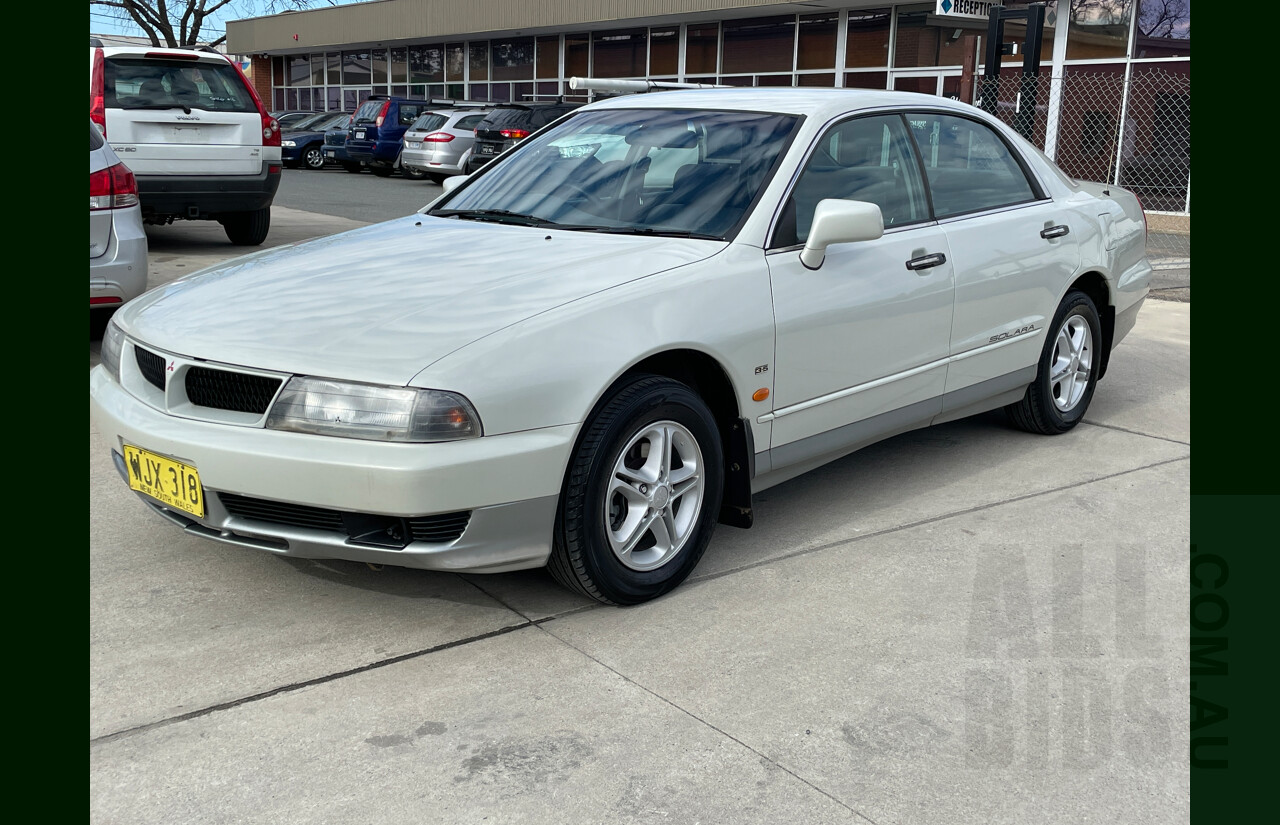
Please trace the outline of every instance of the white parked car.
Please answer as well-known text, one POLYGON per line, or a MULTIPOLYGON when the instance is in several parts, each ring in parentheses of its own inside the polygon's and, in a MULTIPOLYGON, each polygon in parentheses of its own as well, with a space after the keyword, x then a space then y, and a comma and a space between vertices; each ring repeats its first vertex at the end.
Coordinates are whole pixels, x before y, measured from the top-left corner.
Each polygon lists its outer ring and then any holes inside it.
POLYGON ((1004 406, 1025 430, 1062 433, 1081 421, 1115 346, 1131 328, 1149 287, 1144 218, 1136 197, 1116 187, 1074 181, 998 120, 962 103, 921 95, 851 90, 718 89, 621 96, 573 111, 448 191, 420 214, 232 261, 155 289, 116 313, 91 376, 91 408, 124 478, 154 510, 194 535, 289 556, 345 559, 440 570, 494 572, 548 565, 558 581, 605 602, 636 603, 670 591, 694 569, 718 521, 749 527, 753 493, 896 433, 1004 406))
POLYGON ((260 245, 270 230, 270 208, 281 179, 281 135, 279 127, 237 65, 215 51, 138 46, 90 47, 90 118, 137 176, 143 218, 150 224, 167 224, 177 220, 215 220, 222 224, 229 240, 236 245, 260 245))
MULTIPOLYGON (((96 125, 90 122, 90 311, 104 316, 145 291, 148 271, 147 240, 139 206, 136 181, 132 172, 106 144, 96 125)), ((104 329, 106 323, 96 324, 91 314, 91 328, 104 329)))

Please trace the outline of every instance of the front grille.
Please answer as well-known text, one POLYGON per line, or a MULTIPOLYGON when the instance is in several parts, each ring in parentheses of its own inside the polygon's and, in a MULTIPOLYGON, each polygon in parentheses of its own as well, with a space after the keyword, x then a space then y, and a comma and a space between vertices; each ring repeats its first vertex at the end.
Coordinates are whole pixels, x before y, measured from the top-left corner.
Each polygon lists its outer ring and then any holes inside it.
POLYGON ((265 413, 281 383, 281 379, 192 366, 187 372, 185 381, 188 400, 194 405, 241 412, 259 414, 265 413))
POLYGON ((276 524, 336 532, 345 532, 341 513, 337 511, 301 505, 259 499, 221 492, 219 497, 223 505, 231 515, 276 524))
POLYGON ((413 540, 428 542, 450 542, 460 537, 469 523, 470 511, 460 512, 412 518, 407 520, 413 540))
POLYGON ((161 390, 165 390, 165 363, 163 357, 139 347, 135 347, 135 357, 138 368, 147 381, 161 390))
POLYGON ((323 508, 258 499, 229 493, 219 493, 219 498, 227 511, 233 516, 279 525, 312 529, 344 534, 360 543, 394 547, 403 547, 407 540, 438 543, 446 543, 458 539, 468 526, 471 512, 466 511, 401 519, 396 517, 351 513, 323 508), (393 534, 397 539, 370 540, 370 534, 393 534))

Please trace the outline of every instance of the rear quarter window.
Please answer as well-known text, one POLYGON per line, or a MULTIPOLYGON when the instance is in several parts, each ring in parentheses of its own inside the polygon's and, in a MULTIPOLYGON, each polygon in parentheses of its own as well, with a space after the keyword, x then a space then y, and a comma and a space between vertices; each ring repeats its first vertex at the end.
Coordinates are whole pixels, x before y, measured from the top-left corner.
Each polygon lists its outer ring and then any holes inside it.
POLYGON ((90 126, 90 151, 92 152, 102 148, 104 141, 95 125, 91 123, 90 126))

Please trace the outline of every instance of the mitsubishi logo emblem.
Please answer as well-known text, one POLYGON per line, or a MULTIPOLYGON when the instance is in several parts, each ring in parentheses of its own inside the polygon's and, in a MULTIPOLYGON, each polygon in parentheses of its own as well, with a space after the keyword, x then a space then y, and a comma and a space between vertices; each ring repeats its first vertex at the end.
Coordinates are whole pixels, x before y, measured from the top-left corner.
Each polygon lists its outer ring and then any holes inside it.
POLYGON ((171 360, 168 365, 166 370, 170 372, 174 371, 174 366, 175 362, 171 360))

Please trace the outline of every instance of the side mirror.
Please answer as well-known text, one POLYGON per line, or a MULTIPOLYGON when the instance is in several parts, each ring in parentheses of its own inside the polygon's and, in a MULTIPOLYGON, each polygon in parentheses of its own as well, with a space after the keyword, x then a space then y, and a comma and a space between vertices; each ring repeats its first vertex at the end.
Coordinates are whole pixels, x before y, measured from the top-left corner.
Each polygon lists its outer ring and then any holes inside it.
POLYGON ((883 236, 883 217, 878 205, 868 202, 838 199, 824 199, 817 205, 805 245, 800 254, 800 261, 808 269, 817 270, 825 260, 826 248, 832 244, 874 240, 883 236))
POLYGON ((457 175, 445 178, 441 185, 444 193, 448 193, 459 187, 468 179, 468 175, 457 175))

